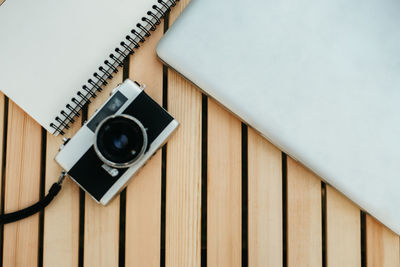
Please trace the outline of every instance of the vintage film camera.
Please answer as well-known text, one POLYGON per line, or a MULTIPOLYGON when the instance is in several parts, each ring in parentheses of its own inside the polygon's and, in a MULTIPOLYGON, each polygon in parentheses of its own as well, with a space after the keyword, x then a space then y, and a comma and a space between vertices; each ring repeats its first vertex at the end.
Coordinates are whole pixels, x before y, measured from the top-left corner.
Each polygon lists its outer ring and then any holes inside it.
POLYGON ((172 116, 145 93, 140 85, 128 79, 114 89, 111 96, 71 139, 67 140, 56 156, 56 160, 76 183, 99 203, 105 205, 126 186, 128 181, 165 142, 178 126, 179 124, 172 116))

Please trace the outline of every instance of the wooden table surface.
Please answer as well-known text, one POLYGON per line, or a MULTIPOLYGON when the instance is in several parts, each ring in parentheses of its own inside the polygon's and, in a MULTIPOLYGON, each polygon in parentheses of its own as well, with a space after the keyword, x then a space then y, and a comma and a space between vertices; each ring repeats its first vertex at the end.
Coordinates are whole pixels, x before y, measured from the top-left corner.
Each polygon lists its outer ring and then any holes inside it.
MULTIPOLYGON (((90 116, 106 99, 110 90, 127 77, 147 84, 147 92, 172 113, 182 125, 168 143, 133 180, 126 190, 106 207, 97 204, 67 178, 60 194, 45 211, 22 221, 1 227, 1 262, 3 266, 117 266, 172 267, 205 266, 211 267, 266 266, 312 267, 327 266, 383 267, 400 266, 399 237, 366 214, 335 190, 275 147, 173 71, 162 66, 155 56, 155 44, 189 1, 181 1, 172 11, 165 25, 161 25, 143 45, 124 68, 92 103, 83 117, 90 116)), ((3 129, 0 133, 1 159, 1 212, 9 212, 26 206, 41 198, 58 176, 61 169, 53 160, 62 142, 60 138, 48 134, 9 99, 1 96, 0 106, 3 129)), ((71 136, 81 125, 80 119, 66 135, 71 136)))

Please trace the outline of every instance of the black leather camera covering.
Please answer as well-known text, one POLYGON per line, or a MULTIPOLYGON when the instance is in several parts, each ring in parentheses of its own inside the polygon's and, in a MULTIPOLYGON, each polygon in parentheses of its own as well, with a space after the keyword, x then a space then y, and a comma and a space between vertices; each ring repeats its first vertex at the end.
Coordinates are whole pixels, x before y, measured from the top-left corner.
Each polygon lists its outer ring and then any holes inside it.
MULTIPOLYGON (((69 171, 69 175, 78 183, 97 200, 99 201, 115 182, 125 173, 128 168, 124 168, 118 169, 119 173, 115 178, 111 176, 101 167, 104 163, 98 158, 93 146, 88 150, 84 155, 69 171)), ((122 114, 128 114, 139 120, 147 130, 148 140, 149 144, 151 144, 173 119, 168 113, 143 91, 135 99, 126 109, 122 114)), ((89 120, 88 125, 91 124, 89 120)))

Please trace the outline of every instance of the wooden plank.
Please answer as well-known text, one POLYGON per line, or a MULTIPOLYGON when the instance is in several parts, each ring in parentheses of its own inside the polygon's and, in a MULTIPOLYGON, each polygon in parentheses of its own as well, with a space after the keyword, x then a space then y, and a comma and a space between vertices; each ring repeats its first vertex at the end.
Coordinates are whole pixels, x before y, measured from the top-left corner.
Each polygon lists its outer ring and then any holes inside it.
POLYGON ((326 188, 326 221, 327 243, 327 266, 356 267, 361 265, 361 249, 360 212, 359 208, 344 196, 332 187, 327 185, 326 188))
POLYGON ((400 262, 399 253, 400 250, 399 245, 399 236, 394 233, 372 217, 366 214, 366 247, 367 267, 396 267, 400 266, 400 262))
POLYGON ((313 174, 291 158, 288 158, 287 163, 287 233, 288 265, 290 267, 300 266, 319 267, 322 265, 322 236, 321 213, 321 181, 313 174))
MULTIPOLYGON (((200 266, 201 236, 201 143, 202 95, 195 87, 175 72, 169 69, 168 72, 168 110, 180 123, 180 127, 174 134, 167 145, 166 210, 166 257, 165 262, 167 267, 175 267, 200 266)), ((187 4, 188 0, 178 2, 177 6, 172 9, 169 22, 172 23, 187 4)))
MULTIPOLYGON (((62 190, 49 206, 45 210, 44 223, 43 266, 77 266, 78 262, 79 228, 79 186, 67 177, 63 184, 62 190)), ((45 192, 47 193, 52 184, 57 181, 62 168, 56 163, 54 159, 59 150, 63 142, 60 136, 56 137, 47 133, 46 158, 46 177, 45 192)), ((71 129, 67 131, 65 137, 72 137, 77 130, 81 127, 81 119, 77 118, 71 129)))
POLYGON ((249 126, 248 131, 248 221, 249 267, 263 266, 267 267, 282 266, 282 230, 282 159, 281 152, 249 126))
POLYGON ((208 159, 207 163, 208 173, 208 177, 207 192, 208 196, 207 205, 207 267, 228 266, 241 266, 241 252, 242 248, 241 239, 242 232, 241 225, 241 184, 242 180, 241 167, 241 122, 231 114, 214 101, 209 99, 208 104, 208 159))
MULTIPOLYGON (((9 105, 8 123, 7 144, 5 179, 5 213, 15 211, 39 201, 40 179, 41 153, 41 127, 15 104, 10 100, 9 105)), ((4 226, 4 237, 3 266, 30 266, 37 263, 38 257, 38 233, 39 215, 36 214, 26 219, 4 226)))
MULTIPOLYGON (((119 217, 120 199, 119 195, 112 200, 105 208, 102 204, 98 204, 87 194, 85 194, 85 215, 84 238, 84 266, 91 266, 102 267, 100 266, 110 267, 118 265, 119 223, 119 217)), ((102 105, 109 96, 112 89, 122 82, 122 71, 121 69, 97 97, 89 106, 89 110, 88 113, 89 117, 94 113, 96 109, 102 105)))
MULTIPOLYGON (((160 241, 161 219, 161 179, 162 160, 161 149, 133 179, 127 189, 126 202, 126 266, 137 266, 160 267, 160 241)), ((152 35, 135 54, 131 59, 130 64, 130 78, 146 85, 145 92, 162 105, 163 79, 163 68, 162 63, 158 60, 155 52, 155 48, 157 43, 163 34, 163 23, 161 23, 152 35)))
POLYGON ((180 123, 180 127, 167 144, 167 169, 166 202, 166 266, 171 267, 200 266, 201 232, 201 116, 202 97, 200 92, 175 72, 168 70, 168 108, 171 113, 180 123))

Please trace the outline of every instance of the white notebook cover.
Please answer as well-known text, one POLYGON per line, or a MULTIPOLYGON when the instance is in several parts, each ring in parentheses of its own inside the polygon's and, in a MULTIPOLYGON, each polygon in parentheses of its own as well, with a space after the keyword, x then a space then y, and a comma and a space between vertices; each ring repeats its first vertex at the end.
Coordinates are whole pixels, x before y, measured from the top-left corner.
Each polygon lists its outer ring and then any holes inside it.
POLYGON ((141 20, 156 2, 155 0, 73 0, 63 1, 41 0, 7 0, 4 4, 0 6, 0 90, 4 93, 51 133, 55 131, 49 126, 59 114, 76 94, 104 61, 108 56, 141 20))

